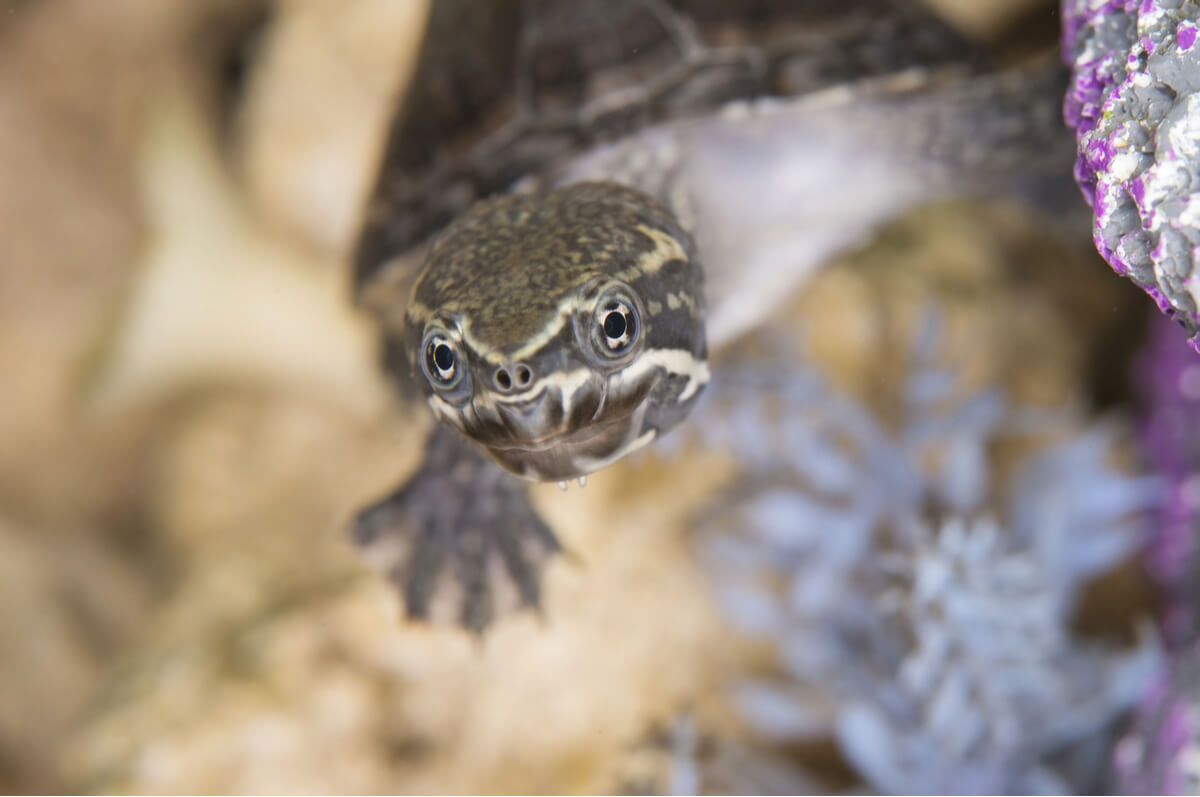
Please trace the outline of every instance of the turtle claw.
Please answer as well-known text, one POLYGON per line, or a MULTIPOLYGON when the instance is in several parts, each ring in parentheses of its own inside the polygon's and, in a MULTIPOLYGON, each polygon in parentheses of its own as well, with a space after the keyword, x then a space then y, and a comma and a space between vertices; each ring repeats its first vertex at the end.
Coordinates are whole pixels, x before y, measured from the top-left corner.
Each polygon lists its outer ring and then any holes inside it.
POLYGON ((408 618, 438 623, 457 623, 479 633, 500 616, 521 608, 541 609, 541 579, 546 561, 562 549, 556 537, 534 510, 524 485, 481 454, 456 432, 439 425, 427 444, 426 456, 418 472, 395 492, 366 508, 356 518, 350 531, 370 564, 385 574, 401 589, 408 618))

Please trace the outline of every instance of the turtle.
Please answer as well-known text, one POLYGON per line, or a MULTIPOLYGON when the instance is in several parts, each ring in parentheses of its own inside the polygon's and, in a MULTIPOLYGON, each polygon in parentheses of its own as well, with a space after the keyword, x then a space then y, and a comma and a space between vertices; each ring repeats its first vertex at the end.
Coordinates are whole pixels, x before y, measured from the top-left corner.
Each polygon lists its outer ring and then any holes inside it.
POLYGON ((1073 149, 1060 115, 1066 72, 1050 60, 999 68, 937 16, 909 0, 526 0, 440 0, 432 5, 414 76, 396 108, 353 254, 354 296, 379 321, 382 366, 401 395, 426 401, 437 420, 416 473, 396 490, 363 509, 350 524, 353 538, 402 593, 406 615, 413 620, 458 623, 478 633, 513 608, 542 608, 541 575, 562 544, 530 503, 527 482, 576 480, 648 445, 684 421, 712 378, 708 356, 766 319, 815 268, 914 205, 949 196, 1006 192, 1037 202, 1048 175, 1069 177, 1073 149))

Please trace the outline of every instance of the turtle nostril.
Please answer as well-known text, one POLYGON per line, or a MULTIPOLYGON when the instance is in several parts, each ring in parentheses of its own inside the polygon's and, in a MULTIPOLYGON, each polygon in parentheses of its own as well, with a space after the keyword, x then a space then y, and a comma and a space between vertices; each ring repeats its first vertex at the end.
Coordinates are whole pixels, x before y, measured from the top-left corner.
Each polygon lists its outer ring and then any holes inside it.
POLYGON ((509 364, 500 365, 494 370, 492 380, 495 387, 499 392, 506 393, 510 392, 517 388, 526 388, 533 382, 533 371, 524 363, 519 363, 515 365, 509 364))

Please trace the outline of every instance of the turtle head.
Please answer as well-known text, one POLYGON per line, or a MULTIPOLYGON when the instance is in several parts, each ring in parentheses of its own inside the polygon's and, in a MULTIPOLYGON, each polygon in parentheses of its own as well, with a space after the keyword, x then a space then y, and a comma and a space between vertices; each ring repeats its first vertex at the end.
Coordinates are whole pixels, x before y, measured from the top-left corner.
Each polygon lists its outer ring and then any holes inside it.
POLYGON ((594 472, 654 439, 684 418, 707 380, 702 276, 690 237, 666 209, 640 192, 611 183, 580 183, 549 193, 508 196, 479 203, 442 232, 433 243, 414 289, 405 321, 407 351, 413 371, 438 419, 483 445, 500 466, 533 480, 562 480, 594 472))

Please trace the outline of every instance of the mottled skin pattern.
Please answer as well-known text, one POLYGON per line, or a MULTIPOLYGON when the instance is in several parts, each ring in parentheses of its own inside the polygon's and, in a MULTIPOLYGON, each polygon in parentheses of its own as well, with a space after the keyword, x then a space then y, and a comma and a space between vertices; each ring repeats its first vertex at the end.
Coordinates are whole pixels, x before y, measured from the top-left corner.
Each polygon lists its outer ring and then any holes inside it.
MULTIPOLYGON (((645 274, 637 271, 640 258, 656 253, 660 243, 650 235, 657 231, 675 240, 688 258, 694 257, 691 240, 669 211, 646 196, 615 184, 578 184, 551 196, 514 194, 477 204, 442 233, 434 242, 408 308, 408 320, 422 326, 436 311, 469 319, 474 337, 492 342, 497 350, 519 348, 552 319, 562 298, 598 275, 618 277, 636 289, 641 281, 654 280, 647 288, 655 292, 663 273, 645 274)), ((679 273, 678 288, 698 290, 701 277, 696 264, 682 261, 665 271, 679 273)), ((693 348, 695 343, 687 334, 672 340, 673 347, 693 348)))
POLYGON ((500 465, 527 479, 560 480, 586 475, 668 430, 686 415, 707 379, 702 276, 690 239, 667 210, 646 195, 615 183, 578 183, 547 194, 507 196, 478 204, 435 239, 408 306, 406 342, 411 368, 438 418, 485 446, 500 465), (629 348, 616 354, 603 345, 605 305, 618 297, 627 301, 629 348), (457 380, 447 386, 422 375, 421 359, 431 356, 428 340, 443 341, 454 353, 457 380))

